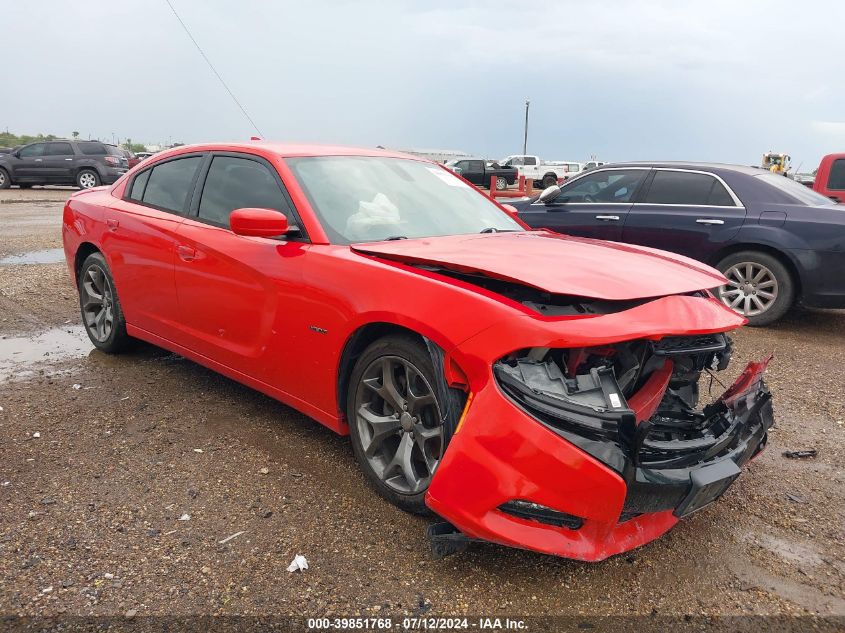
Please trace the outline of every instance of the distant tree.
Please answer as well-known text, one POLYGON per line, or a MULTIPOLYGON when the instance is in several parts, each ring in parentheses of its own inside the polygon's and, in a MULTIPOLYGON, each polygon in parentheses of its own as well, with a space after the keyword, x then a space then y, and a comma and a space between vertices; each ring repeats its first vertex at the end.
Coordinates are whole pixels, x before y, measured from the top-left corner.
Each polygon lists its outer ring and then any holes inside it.
POLYGON ((73 131, 72 134, 72 136, 74 140, 78 139, 80 132, 78 131, 73 131))

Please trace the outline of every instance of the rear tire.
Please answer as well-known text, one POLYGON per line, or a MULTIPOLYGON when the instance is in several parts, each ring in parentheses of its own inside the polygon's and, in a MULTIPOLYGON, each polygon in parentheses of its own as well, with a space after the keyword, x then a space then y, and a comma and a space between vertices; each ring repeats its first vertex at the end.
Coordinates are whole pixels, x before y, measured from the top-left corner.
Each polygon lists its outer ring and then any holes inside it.
POLYGON ((100 178, 96 171, 89 169, 83 169, 77 174, 76 181, 77 186, 83 189, 88 189, 99 186, 101 183, 100 178))
POLYGON ((0 189, 8 189, 11 185, 11 180, 9 174, 4 169, 0 168, 0 189))
POLYGON ((502 177, 497 177, 496 182, 496 190, 501 191, 507 189, 508 185, 506 178, 502 177))
POLYGON ((724 258, 715 266, 728 278, 731 283, 716 290, 716 294, 725 304, 746 317, 750 326, 764 326, 769 325, 782 318, 795 302, 796 289, 795 282, 786 266, 777 258, 767 253, 759 251, 740 251, 724 258))
POLYGON ((424 500, 431 478, 436 470, 460 414, 461 393, 448 388, 449 403, 443 403, 437 386, 438 380, 429 351, 414 336, 397 334, 374 341, 359 357, 352 371, 347 397, 347 416, 354 455, 368 482, 381 496, 403 510, 417 514, 430 514, 424 500))
POLYGON ((82 320, 89 338, 95 347, 108 354, 117 354, 129 345, 131 339, 126 332, 126 324, 115 285, 106 260, 100 252, 95 252, 87 257, 80 268, 78 284, 82 320))

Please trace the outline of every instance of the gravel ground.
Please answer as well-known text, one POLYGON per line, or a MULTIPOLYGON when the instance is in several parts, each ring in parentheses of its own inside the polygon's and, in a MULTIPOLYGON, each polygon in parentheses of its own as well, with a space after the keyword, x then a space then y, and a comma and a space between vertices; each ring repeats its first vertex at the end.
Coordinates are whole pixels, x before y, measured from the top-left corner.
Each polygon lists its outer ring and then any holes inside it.
MULTIPOLYGON (((490 545, 472 546, 467 552, 439 561, 431 559, 424 533, 429 520, 404 514, 370 492, 355 465, 348 442, 289 408, 181 358, 145 345, 117 358, 93 350, 80 328, 76 298, 64 263, 0 266, 0 615, 239 614, 397 614, 569 615, 590 614, 742 615, 845 614, 845 478, 843 452, 845 425, 845 311, 796 311, 776 327, 737 332, 733 374, 748 361, 775 351, 768 378, 775 398, 777 424, 769 446, 719 502, 684 521, 663 538, 629 554, 597 564, 586 564, 490 545), (783 450, 817 448, 817 459, 786 460, 783 450), (296 554, 306 555, 310 569, 290 574, 285 569, 296 554)), ((0 209, 0 257, 60 247, 61 201, 69 191, 2 191, 0 209)))

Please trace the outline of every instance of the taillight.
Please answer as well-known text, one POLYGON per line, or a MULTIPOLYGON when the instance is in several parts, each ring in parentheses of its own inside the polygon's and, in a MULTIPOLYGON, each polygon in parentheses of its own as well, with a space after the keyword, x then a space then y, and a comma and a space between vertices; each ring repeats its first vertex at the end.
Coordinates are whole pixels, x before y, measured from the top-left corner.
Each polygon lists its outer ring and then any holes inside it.
POLYGON ((119 165, 120 163, 120 158, 115 156, 107 155, 103 158, 105 158, 105 162, 111 165, 119 165))

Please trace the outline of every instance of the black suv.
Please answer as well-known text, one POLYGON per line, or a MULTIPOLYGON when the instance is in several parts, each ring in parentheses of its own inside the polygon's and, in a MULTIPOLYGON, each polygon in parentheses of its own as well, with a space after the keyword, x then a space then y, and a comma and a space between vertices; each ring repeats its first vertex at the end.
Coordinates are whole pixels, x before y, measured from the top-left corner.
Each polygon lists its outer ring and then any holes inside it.
POLYGON ((122 150, 115 146, 96 141, 82 141, 57 140, 31 143, 18 148, 7 154, 0 154, 0 189, 4 189, 14 184, 24 188, 34 185, 56 184, 73 185, 86 189, 104 184, 112 184, 128 170, 128 162, 122 150))

